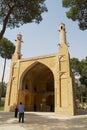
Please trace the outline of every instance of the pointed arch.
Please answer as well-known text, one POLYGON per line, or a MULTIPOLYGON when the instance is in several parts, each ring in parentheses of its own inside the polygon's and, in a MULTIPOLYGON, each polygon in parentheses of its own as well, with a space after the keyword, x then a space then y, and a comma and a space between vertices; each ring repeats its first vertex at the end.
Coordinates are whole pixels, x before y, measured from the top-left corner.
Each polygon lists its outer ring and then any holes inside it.
POLYGON ((49 67, 42 63, 38 62, 35 62, 32 64, 26 69, 21 77, 21 86, 22 84, 21 89, 24 90, 25 86, 24 87, 24 82, 27 77, 31 72, 32 74, 35 70, 39 70, 37 71, 37 75, 32 84, 33 84, 36 79, 41 76, 44 71, 46 74, 46 70, 48 73, 48 70, 50 74, 51 73, 53 77, 54 80, 54 78, 53 73, 51 69, 49 67))
POLYGON ((51 103, 47 103, 54 99, 53 97, 54 97, 54 77, 53 73, 50 68, 42 63, 38 62, 34 62, 36 63, 31 64, 24 72, 21 78, 22 82, 21 87, 21 91, 24 92, 25 96, 24 95, 25 100, 24 98, 25 101, 24 101, 26 105, 26 110, 36 111, 40 111, 41 110, 40 108, 40 104, 43 104, 43 111, 50 111, 51 109, 50 110, 51 104, 53 107, 54 105, 54 101, 52 101, 52 105, 51 103), (50 100, 48 97, 49 95, 51 98, 50 100), (50 96, 51 94, 52 96, 50 96))

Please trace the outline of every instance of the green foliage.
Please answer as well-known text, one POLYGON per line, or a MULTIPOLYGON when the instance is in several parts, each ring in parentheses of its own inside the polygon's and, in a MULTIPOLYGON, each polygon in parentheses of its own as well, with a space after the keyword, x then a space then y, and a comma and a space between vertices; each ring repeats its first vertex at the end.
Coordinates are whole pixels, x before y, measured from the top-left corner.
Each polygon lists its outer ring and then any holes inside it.
POLYGON ((79 28, 82 30, 86 30, 87 28, 87 0, 62 0, 62 3, 63 7, 69 8, 69 10, 70 11, 66 12, 66 16, 74 21, 78 21, 79 25, 79 28))
POLYGON ((2 79, 0 91, 0 104, 1 102, 1 98, 3 86, 3 83, 5 71, 6 63, 6 59, 11 59, 13 52, 14 54, 15 48, 14 44, 12 44, 12 42, 5 38, 2 38, 0 42, 0 55, 3 59, 4 57, 4 66, 3 70, 2 79))
POLYGON ((81 103, 86 102, 87 102, 87 56, 84 60, 83 58, 80 62, 78 58, 72 58, 70 61, 72 70, 73 70, 75 76, 77 76, 77 79, 75 79, 75 88, 76 98, 80 100, 81 103))
POLYGON ((87 86, 87 56, 84 60, 83 58, 80 62, 77 58, 72 58, 70 61, 72 70, 74 71, 74 74, 80 74, 81 77, 80 78, 81 84, 83 84, 87 86))
POLYGON ((13 54, 15 50, 15 46, 12 42, 5 38, 3 38, 0 42, 0 55, 2 58, 11 59, 12 55, 13 54))
POLYGON ((2 92, 1 97, 5 97, 6 93, 6 92, 7 85, 4 81, 2 85, 2 82, 0 82, 0 91, 2 88, 2 92))
POLYGON ((45 0, 1 0, 0 3, 0 24, 2 25, 2 29, 0 33, 0 39, 2 38, 4 33, 6 29, 6 27, 12 28, 16 27, 20 27, 20 25, 21 25, 33 22, 40 23, 41 20, 42 22, 42 15, 41 15, 42 13, 47 11, 47 9, 45 5, 45 0))
POLYGON ((78 100, 79 98, 82 103, 83 101, 83 97, 87 98, 86 97, 87 95, 86 91, 87 93, 87 87, 84 85, 82 85, 78 87, 78 84, 76 87, 76 97, 78 100))
POLYGON ((75 75, 78 75, 80 72, 79 73, 80 69, 80 60, 79 62, 78 58, 73 58, 70 60, 71 66, 71 67, 75 75))
POLYGON ((0 110, 4 110, 4 106, 0 106, 0 110))
POLYGON ((81 66, 80 70, 81 76, 81 80, 80 78, 81 83, 86 85, 87 87, 87 57, 81 61, 81 66))

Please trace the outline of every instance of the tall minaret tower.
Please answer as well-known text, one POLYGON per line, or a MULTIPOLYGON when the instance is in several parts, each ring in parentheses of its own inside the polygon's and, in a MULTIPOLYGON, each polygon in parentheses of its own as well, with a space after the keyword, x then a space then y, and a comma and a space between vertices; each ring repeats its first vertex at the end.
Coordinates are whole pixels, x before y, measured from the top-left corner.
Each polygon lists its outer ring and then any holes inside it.
POLYGON ((23 35, 19 34, 17 36, 16 44, 15 51, 12 58, 14 60, 21 59, 22 54, 21 53, 21 48, 22 36, 23 35))
POLYGON ((19 62, 21 58, 21 49, 22 35, 20 34, 18 34, 17 37, 15 49, 15 51, 12 57, 11 65, 10 69, 10 73, 8 85, 6 95, 5 107, 5 111, 9 111, 10 110, 12 105, 14 104, 12 103, 17 104, 18 98, 18 91, 19 87, 18 84, 19 72, 20 66, 19 62))
POLYGON ((61 23, 59 26, 59 52, 57 56, 56 71, 57 72, 56 75, 56 84, 55 82, 56 86, 55 84, 56 88, 55 86, 56 91, 55 100, 56 104, 55 102, 56 106, 55 109, 56 113, 70 115, 74 115, 75 111, 74 98, 74 85, 73 78, 70 65, 70 56, 68 50, 68 45, 66 39, 66 35, 65 24, 61 23))
MULTIPOLYGON (((62 53, 62 54, 66 53, 68 54, 68 44, 66 38, 66 33, 65 24, 61 23, 59 26, 59 53, 62 53)), ((61 55, 61 54, 60 54, 60 55, 61 55)))
POLYGON ((60 37, 59 35, 60 41, 59 43, 62 44, 66 44, 66 36, 65 23, 64 25, 63 23, 59 25, 60 37))

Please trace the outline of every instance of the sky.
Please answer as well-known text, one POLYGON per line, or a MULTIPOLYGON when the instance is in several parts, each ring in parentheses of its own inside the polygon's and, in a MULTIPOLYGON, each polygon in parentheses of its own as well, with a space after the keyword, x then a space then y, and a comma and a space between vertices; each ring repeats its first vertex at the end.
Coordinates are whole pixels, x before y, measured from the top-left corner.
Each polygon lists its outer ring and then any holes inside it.
MULTIPOLYGON (((40 24, 32 23, 27 24, 22 26, 19 28, 11 29, 7 28, 5 33, 4 36, 5 37, 7 38, 15 44, 15 41, 17 37, 17 33, 18 35, 20 33, 22 36, 22 41, 23 41, 21 49, 22 57, 23 58, 29 58, 37 56, 47 55, 48 54, 52 54, 58 52, 58 48, 57 44, 59 43, 59 25, 64 22, 66 30, 66 35, 67 41, 69 44, 69 49, 70 57, 72 58, 74 57, 80 59, 78 60, 84 59, 87 55, 87 51, 86 53, 87 47, 87 33, 86 29, 85 31, 80 30, 78 26, 78 22, 74 22, 66 17, 66 13, 65 13, 68 9, 63 8, 61 0, 46 0, 46 5, 48 9, 48 12, 43 13, 43 16, 42 14, 43 19, 40 24)), ((7 82, 8 82, 9 77, 11 60, 7 60, 7 62, 5 74, 4 81, 7 82)), ((0 82, 1 80, 3 68, 4 59, 0 58, 0 82)))

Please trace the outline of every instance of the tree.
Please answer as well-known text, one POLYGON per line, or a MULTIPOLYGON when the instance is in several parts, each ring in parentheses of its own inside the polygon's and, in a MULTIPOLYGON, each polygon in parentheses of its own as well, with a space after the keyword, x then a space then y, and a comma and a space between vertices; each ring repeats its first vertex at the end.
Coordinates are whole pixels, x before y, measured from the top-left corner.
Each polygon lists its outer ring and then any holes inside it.
POLYGON ((87 0, 62 0, 62 3, 63 7, 69 8, 69 11, 66 12, 66 16, 74 21, 78 21, 79 25, 78 23, 80 29, 82 30, 86 30, 87 28, 87 0))
POLYGON ((70 61, 72 70, 73 70, 75 76, 78 76, 75 78, 77 78, 75 83, 76 85, 75 84, 76 88, 76 97, 80 99, 80 100, 82 104, 85 100, 87 103, 87 56, 86 58, 81 60, 80 62, 78 59, 79 58, 72 58, 70 61))
POLYGON ((87 56, 85 59, 81 60, 80 66, 80 70, 81 78, 80 79, 81 83, 86 85, 87 88, 87 56))
POLYGON ((80 73, 80 62, 78 58, 72 58, 71 60, 70 58, 71 67, 74 74, 75 75, 79 75, 80 73))
POLYGON ((3 59, 4 57, 4 65, 2 77, 2 82, 1 80, 2 84, 2 85, 0 93, 0 98, 1 100, 1 96, 3 84, 4 77, 6 64, 6 59, 11 59, 12 55, 13 54, 15 50, 15 46, 12 42, 5 38, 2 38, 0 42, 0 55, 3 59))
POLYGON ((7 84, 4 82, 3 81, 3 86, 2 86, 2 82, 0 82, 0 89, 2 87, 2 92, 1 97, 5 97, 6 93, 7 84))
POLYGON ((78 74, 80 75, 80 79, 81 83, 82 84, 86 85, 87 88, 87 56, 86 58, 81 60, 80 62, 78 59, 79 58, 72 58, 70 61, 72 70, 73 70, 75 75, 78 74))
POLYGON ((42 17, 41 15, 42 13, 47 11, 47 9, 45 5, 45 0, 27 0, 29 1, 25 0, 3 0, 1 1, 0 2, 0 23, 2 26, 2 28, 0 32, 0 40, 1 40, 5 32, 7 26, 8 27, 13 28, 17 27, 21 27, 19 26, 21 25, 33 22, 37 23, 41 23, 39 22, 42 21, 42 17))

